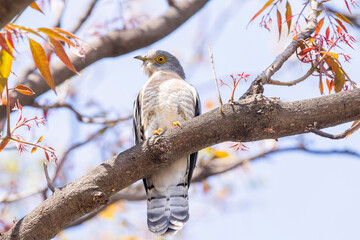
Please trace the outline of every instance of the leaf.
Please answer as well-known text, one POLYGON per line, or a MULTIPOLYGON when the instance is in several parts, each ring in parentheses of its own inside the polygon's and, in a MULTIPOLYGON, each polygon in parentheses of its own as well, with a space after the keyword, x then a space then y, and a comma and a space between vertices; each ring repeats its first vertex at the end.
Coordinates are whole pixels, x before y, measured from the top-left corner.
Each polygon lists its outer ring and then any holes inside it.
POLYGON ((218 158, 225 158, 229 156, 229 154, 228 153, 224 151, 220 151, 216 150, 214 154, 215 157, 218 158))
POLYGON ((10 140, 11 139, 9 139, 5 141, 0 144, 0 152, 4 149, 10 140))
POLYGON ((336 93, 340 92, 343 88, 345 81, 345 76, 344 71, 340 68, 338 68, 337 72, 336 70, 334 81, 335 79, 335 91, 336 93))
POLYGON ((345 3, 348 10, 351 15, 352 13, 348 4, 347 0, 345 0, 345 3))
POLYGON ((331 28, 327 27, 326 32, 326 40, 329 40, 330 33, 330 29, 331 28))
POLYGON ((334 13, 334 16, 335 14, 338 18, 347 23, 350 25, 352 25, 352 23, 343 15, 339 13, 334 13))
MULTIPOLYGON (((357 127, 347 134, 346 139, 348 137, 355 132, 360 128, 360 126, 357 127)), ((353 127, 358 123, 359 123, 360 120, 355 120, 352 125, 351 128, 353 127)))
POLYGON ((43 15, 44 13, 35 1, 33 3, 29 5, 30 7, 42 13, 43 15))
POLYGON ((289 2, 287 0, 286 5, 286 11, 285 13, 286 21, 288 28, 288 34, 290 33, 291 25, 292 12, 291 7, 289 2))
POLYGON ((15 49, 15 47, 12 39, 12 35, 10 31, 8 30, 6 30, 6 38, 8 42, 13 49, 15 49))
POLYGON ((271 5, 274 0, 270 0, 256 13, 250 21, 249 23, 252 21, 262 13, 265 9, 271 5))
POLYGON ((32 148, 31 153, 31 154, 35 152, 37 149, 36 145, 35 147, 32 148))
POLYGON ((45 38, 38 33, 32 29, 21 26, 16 25, 12 24, 8 24, 9 26, 16 29, 20 29, 34 34, 45 40, 46 40, 45 38))
POLYGON ((331 69, 334 74, 336 74, 336 73, 340 67, 339 63, 330 55, 328 55, 328 56, 324 58, 324 59, 327 64, 331 69))
POLYGON ((317 23, 316 30, 316 34, 320 34, 319 33, 322 27, 324 22, 324 18, 323 18, 317 23))
POLYGON ((54 81, 51 74, 49 64, 44 50, 40 44, 30 38, 29 37, 30 47, 35 64, 38 68, 41 74, 44 78, 46 82, 52 90, 56 93, 54 81))
POLYGON ((277 21, 278 25, 279 37, 279 41, 281 37, 282 23, 282 19, 280 11, 277 9, 277 21))
POLYGON ((55 31, 59 32, 75 39, 80 39, 78 37, 73 34, 63 30, 59 28, 54 28, 55 31))
POLYGON ((319 84, 319 89, 322 96, 324 93, 324 89, 322 80, 320 77, 319 84))
POLYGON ((42 142, 43 138, 43 136, 41 136, 38 140, 36 144, 42 142))
POLYGON ((11 48, 4 37, 3 34, 0 34, 0 45, 2 48, 3 49, 10 55, 13 57, 12 49, 11 48))
POLYGON ((51 37, 53 38, 64 42, 71 46, 75 46, 75 44, 69 39, 60 34, 52 29, 48 28, 38 28, 38 32, 39 31, 46 34, 49 38, 51 37))
POLYGON ((1 95, 4 89, 7 82, 7 80, 11 72, 11 69, 13 58, 8 52, 3 49, 0 52, 0 95, 1 95))
POLYGON ((24 85, 18 84, 20 85, 17 85, 14 89, 19 92, 25 95, 34 95, 35 93, 32 89, 24 85))
POLYGON ((341 21, 341 20, 335 18, 335 21, 340 25, 343 30, 347 33, 347 29, 346 28, 341 21))
POLYGON ((44 150, 44 153, 47 160, 49 163, 50 159, 48 153, 44 150))
POLYGON ((51 37, 49 37, 50 41, 54 48, 56 54, 65 65, 72 71, 77 74, 79 74, 76 70, 69 58, 64 49, 61 43, 57 40, 51 37))

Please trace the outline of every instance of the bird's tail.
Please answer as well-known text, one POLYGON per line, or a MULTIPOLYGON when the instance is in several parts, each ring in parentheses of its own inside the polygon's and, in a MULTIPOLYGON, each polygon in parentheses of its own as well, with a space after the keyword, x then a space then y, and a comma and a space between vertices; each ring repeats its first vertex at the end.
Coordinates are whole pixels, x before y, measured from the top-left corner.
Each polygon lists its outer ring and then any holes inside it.
POLYGON ((148 197, 147 202, 147 207, 148 227, 151 232, 163 235, 174 234, 183 227, 189 218, 188 191, 188 187, 186 183, 181 183, 174 186, 169 186, 165 188, 159 189, 149 187, 147 194, 148 197))

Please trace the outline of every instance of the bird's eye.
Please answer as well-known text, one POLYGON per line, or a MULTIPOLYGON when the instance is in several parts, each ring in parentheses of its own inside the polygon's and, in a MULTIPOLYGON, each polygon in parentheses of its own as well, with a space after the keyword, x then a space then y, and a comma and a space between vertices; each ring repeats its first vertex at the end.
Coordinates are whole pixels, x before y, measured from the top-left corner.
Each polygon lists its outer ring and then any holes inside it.
POLYGON ((161 64, 164 63, 165 63, 166 60, 164 56, 162 55, 160 55, 156 57, 156 61, 161 64))

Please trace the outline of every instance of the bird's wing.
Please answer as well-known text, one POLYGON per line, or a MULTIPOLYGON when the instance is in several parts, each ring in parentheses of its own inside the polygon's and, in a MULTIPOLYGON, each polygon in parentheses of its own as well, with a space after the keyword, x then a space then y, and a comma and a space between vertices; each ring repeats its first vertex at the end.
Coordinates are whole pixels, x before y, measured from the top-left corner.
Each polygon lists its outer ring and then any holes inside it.
MULTIPOLYGON (((190 186, 191 180, 193 174, 194 168, 195 170, 198 154, 198 152, 194 152, 196 153, 192 153, 189 158, 189 166, 188 183, 188 187, 190 186)), ((195 112, 194 117, 199 116, 201 113, 201 104, 198 92, 195 90, 196 95, 195 100, 195 107, 194 105, 195 112)))
MULTIPOLYGON (((133 135, 135 144, 137 144, 143 142, 145 138, 144 135, 144 131, 143 127, 141 123, 141 103, 140 105, 141 92, 140 92, 137 97, 137 98, 134 103, 133 124, 133 135)), ((148 188, 148 184, 146 179, 144 177, 143 181, 145 188, 146 192, 148 188)))

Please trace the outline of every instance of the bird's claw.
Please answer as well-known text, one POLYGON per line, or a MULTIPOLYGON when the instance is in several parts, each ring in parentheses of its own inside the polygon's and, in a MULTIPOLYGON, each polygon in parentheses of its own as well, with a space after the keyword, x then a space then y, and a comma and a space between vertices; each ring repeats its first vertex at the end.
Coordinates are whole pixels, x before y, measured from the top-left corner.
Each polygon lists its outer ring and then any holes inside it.
POLYGON ((154 131, 153 135, 160 135, 160 132, 164 130, 160 128, 158 130, 154 131))
POLYGON ((179 121, 175 121, 177 122, 173 122, 173 126, 179 126, 181 129, 182 127, 179 121))

